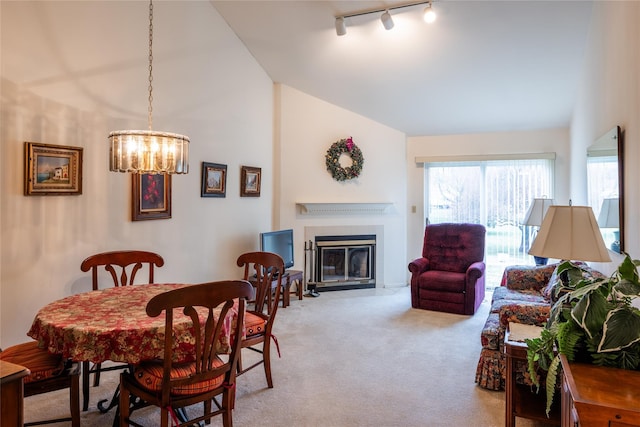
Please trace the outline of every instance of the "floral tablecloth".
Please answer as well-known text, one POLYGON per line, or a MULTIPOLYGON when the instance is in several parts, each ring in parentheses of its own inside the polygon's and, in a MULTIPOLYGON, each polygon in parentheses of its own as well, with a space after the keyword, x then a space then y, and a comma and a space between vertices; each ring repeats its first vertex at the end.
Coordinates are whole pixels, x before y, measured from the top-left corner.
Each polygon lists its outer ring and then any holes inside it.
MULTIPOLYGON (((181 284, 145 284, 120 287, 116 287, 73 295, 51 303, 41 309, 36 315, 28 335, 38 341, 41 347, 76 361, 103 362, 107 360, 136 364, 144 360, 149 360, 163 357, 165 313, 155 318, 149 317, 146 313, 146 305, 151 298, 160 293, 189 285, 181 284)), ((175 340, 174 355, 178 361, 188 361, 192 359, 194 342, 192 321, 177 308, 174 312, 174 332, 175 340)), ((235 305, 225 319, 221 339, 218 345, 221 352, 229 352, 230 334, 237 318, 237 311, 235 305)))

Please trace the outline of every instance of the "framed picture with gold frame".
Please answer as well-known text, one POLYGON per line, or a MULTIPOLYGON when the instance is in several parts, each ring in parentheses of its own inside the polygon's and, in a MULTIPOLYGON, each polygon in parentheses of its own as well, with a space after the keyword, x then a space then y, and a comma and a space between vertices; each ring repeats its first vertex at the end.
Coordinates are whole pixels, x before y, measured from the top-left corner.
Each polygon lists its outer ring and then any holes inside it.
POLYGON ((214 163, 202 162, 202 174, 201 197, 226 197, 226 181, 227 165, 214 163))
POLYGON ((83 148, 79 147, 25 142, 24 189, 24 195, 82 195, 82 164, 83 148))
POLYGON ((158 219, 164 219, 171 218, 171 175, 167 174, 144 174, 134 173, 132 176, 132 221, 136 221, 158 219))
POLYGON ((261 183, 261 168, 245 166, 241 166, 241 181, 240 193, 241 197, 260 197, 261 183))

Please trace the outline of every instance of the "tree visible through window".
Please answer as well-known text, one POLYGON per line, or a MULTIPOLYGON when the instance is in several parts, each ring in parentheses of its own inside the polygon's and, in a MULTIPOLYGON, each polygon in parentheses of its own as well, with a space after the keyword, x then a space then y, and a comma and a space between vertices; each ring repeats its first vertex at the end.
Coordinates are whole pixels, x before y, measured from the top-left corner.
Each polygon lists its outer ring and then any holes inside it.
POLYGON ((528 159, 526 160, 497 160, 436 163, 425 163, 425 210, 428 223, 463 222, 484 224, 487 229, 485 259, 487 266, 487 274, 486 283, 488 287, 499 286, 500 277, 505 266, 516 264, 534 264, 532 257, 527 254, 535 231, 521 224, 528 207, 534 198, 553 198, 553 159, 528 159))

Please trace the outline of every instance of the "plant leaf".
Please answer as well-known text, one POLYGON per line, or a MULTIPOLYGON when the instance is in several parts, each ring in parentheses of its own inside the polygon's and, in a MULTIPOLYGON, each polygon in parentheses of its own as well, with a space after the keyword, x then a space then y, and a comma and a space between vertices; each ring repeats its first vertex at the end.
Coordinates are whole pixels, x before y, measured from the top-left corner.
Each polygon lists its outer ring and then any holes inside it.
POLYGON ((602 326, 605 320, 609 308, 606 299, 601 292, 598 292, 596 287, 586 294, 576 303, 571 312, 571 316, 580 327, 588 333, 590 339, 602 330, 602 326))
POLYGON ((632 282, 638 283, 638 272, 636 266, 634 262, 628 254, 626 254, 625 258, 618 268, 617 270, 621 278, 628 280, 632 282))
POLYGON ((613 286, 613 291, 621 295, 635 298, 640 296, 640 283, 633 282, 626 279, 622 279, 621 281, 613 286))
POLYGON ((547 417, 549 417, 554 395, 556 390, 556 386, 559 368, 560 368, 560 358, 558 354, 552 361, 549 367, 546 379, 546 413, 547 417))
POLYGON ((609 312, 605 320, 603 328, 603 335, 598 348, 598 352, 608 352, 617 351, 629 346, 636 342, 640 341, 640 311, 631 307, 624 306, 615 309, 609 312))

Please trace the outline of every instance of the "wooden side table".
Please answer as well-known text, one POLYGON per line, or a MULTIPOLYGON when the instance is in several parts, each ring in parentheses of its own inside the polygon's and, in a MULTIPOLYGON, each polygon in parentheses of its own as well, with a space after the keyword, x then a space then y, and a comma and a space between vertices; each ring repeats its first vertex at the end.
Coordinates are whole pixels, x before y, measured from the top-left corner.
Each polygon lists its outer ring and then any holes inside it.
POLYGON ((569 363, 564 355, 560 355, 563 373, 562 390, 562 427, 597 427, 601 426, 618 427, 640 426, 640 372, 578 363, 569 363))
POLYGON ((283 307, 286 307, 290 305, 291 285, 295 283, 296 289, 293 293, 297 295, 299 300, 303 300, 303 272, 296 270, 286 270, 282 280, 286 279, 286 281, 283 285, 283 307))
POLYGON ((23 366, 0 360, 0 425, 7 427, 20 426, 24 425, 24 390, 23 378, 31 374, 29 369, 23 366))
POLYGON ((546 394, 542 388, 538 394, 528 386, 524 384, 516 384, 517 363, 527 363, 527 346, 524 342, 514 341, 510 341, 510 333, 508 330, 505 335, 504 350, 506 357, 505 412, 505 427, 515 427, 516 423, 516 417, 526 418, 535 420, 556 426, 560 426, 560 406, 557 401, 558 399, 554 400, 549 417, 546 416, 546 394))
MULTIPOLYGON (((290 305, 290 296, 292 293, 297 295, 299 300, 303 300, 303 272, 296 270, 286 270, 281 280, 282 288, 281 297, 282 303, 282 307, 286 307, 290 305), (296 290, 291 293, 291 287, 294 283, 296 286, 296 290)), ((249 280, 255 287, 255 278, 250 278, 249 280)), ((277 281, 272 281, 272 289, 276 287, 277 281)), ((272 298, 270 294, 268 298, 272 298)))

